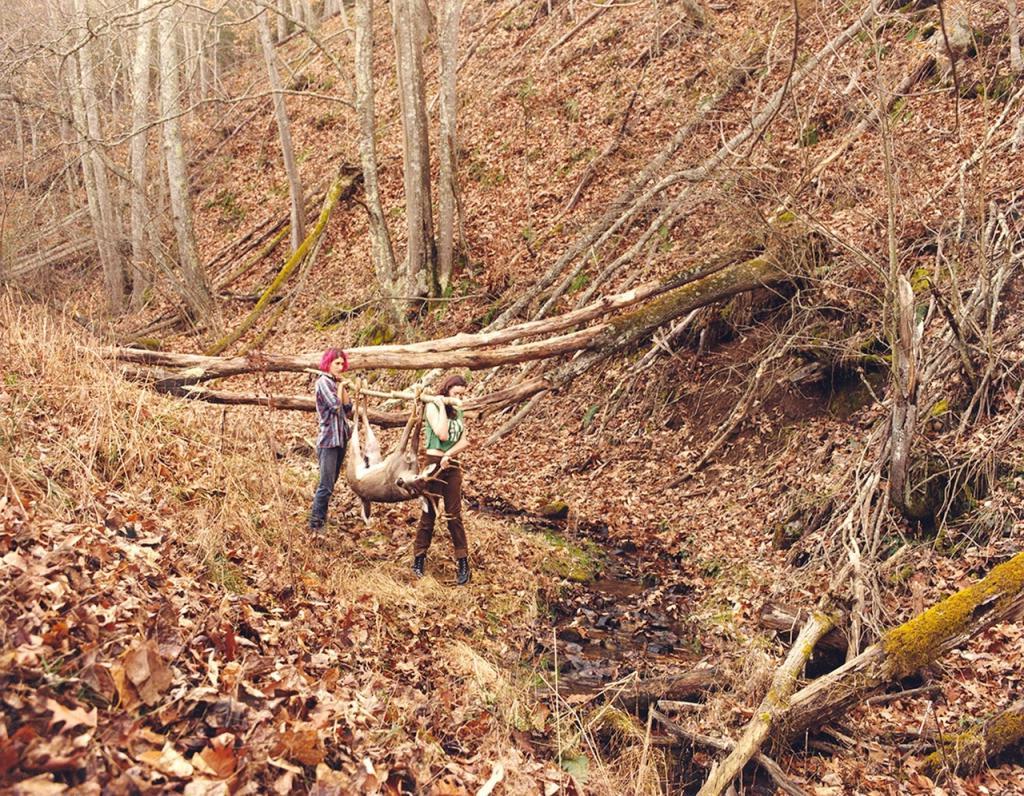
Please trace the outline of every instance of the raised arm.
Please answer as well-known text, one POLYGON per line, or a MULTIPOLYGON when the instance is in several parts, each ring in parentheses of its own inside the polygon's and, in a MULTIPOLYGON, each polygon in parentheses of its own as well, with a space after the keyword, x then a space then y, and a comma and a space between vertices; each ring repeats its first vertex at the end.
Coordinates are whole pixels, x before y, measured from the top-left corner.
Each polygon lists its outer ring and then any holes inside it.
POLYGON ((425 417, 430 427, 434 433, 441 442, 446 442, 449 436, 448 419, 443 404, 439 401, 432 401, 426 404, 424 412, 425 417))

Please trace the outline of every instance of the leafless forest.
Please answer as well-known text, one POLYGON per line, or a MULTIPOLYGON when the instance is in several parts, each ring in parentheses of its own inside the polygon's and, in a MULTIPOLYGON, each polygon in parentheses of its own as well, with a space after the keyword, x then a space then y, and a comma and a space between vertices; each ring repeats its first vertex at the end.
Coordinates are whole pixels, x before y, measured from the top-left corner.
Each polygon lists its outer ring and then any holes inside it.
POLYGON ((1018 0, 763 4, 750 0, 390 0, 25 0, 0 4, 0 695, 0 785, 14 793, 716 794, 1024 793, 1024 631, 1024 80, 1018 0), (345 387, 362 396, 387 447, 449 372, 468 376, 464 495, 473 583, 455 588, 448 538, 436 538, 426 578, 410 574, 418 502, 383 504, 365 524, 340 480, 323 534, 308 533, 305 518, 317 479, 313 380, 327 347, 345 350, 345 387))

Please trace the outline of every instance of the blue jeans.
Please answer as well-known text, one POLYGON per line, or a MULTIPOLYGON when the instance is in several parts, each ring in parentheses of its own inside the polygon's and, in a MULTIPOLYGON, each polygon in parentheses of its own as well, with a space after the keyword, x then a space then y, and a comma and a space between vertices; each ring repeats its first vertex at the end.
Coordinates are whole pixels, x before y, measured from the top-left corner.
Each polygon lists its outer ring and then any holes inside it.
POLYGON ((319 528, 323 526, 326 519, 328 505, 341 469, 345 453, 345 446, 340 447, 324 447, 318 448, 319 467, 319 483, 314 496, 309 521, 310 528, 319 528))

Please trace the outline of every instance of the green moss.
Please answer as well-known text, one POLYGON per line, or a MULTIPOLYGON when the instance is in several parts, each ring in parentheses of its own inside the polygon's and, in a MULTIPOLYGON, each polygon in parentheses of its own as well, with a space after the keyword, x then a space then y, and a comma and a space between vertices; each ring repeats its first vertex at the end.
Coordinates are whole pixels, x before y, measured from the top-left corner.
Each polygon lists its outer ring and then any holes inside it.
POLYGON ((542 563, 542 570, 550 575, 577 583, 586 583, 594 580, 602 568, 603 558, 601 548, 586 539, 578 545, 572 543, 552 532, 547 532, 543 535, 552 548, 551 553, 542 563))
POLYGON ((397 336, 397 330, 389 324, 379 319, 374 319, 364 327, 357 334, 357 343, 364 345, 383 345, 393 342, 397 336))
POLYGON ((543 517, 547 519, 558 520, 563 520, 567 518, 569 511, 569 504, 565 501, 561 499, 553 499, 541 506, 538 513, 543 517))
POLYGON ((1010 709, 1001 714, 986 727, 985 734, 987 749, 989 754, 996 754, 1024 740, 1024 710, 1016 709, 1010 709))
POLYGON ((137 347, 152 351, 158 351, 163 350, 162 342, 159 338, 151 337, 140 337, 133 340, 132 344, 137 347))
POLYGON ((977 612, 991 607, 992 600, 998 605, 1014 598, 1024 589, 1024 553, 1020 553, 1008 561, 996 567, 985 578, 947 598, 918 616, 890 631, 883 639, 882 645, 887 657, 887 668, 893 677, 907 677, 938 658, 948 642, 966 630, 977 612))

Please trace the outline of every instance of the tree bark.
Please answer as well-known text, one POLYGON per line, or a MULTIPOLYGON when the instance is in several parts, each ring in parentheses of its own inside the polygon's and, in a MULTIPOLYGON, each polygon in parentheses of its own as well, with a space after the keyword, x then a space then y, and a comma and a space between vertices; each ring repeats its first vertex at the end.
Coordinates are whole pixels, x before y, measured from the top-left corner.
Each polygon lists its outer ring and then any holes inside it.
POLYGON ((147 234, 146 199, 147 149, 148 137, 147 122, 149 98, 150 72, 152 61, 152 28, 146 16, 154 0, 138 0, 137 8, 138 12, 134 56, 132 64, 132 111, 131 120, 133 135, 130 144, 131 181, 130 226, 132 257, 132 284, 131 307, 135 312, 141 309, 152 280, 147 264, 147 234))
POLYGON ((418 0, 391 0, 403 138, 403 155, 407 232, 407 250, 405 268, 407 295, 411 297, 437 295, 436 250, 433 227, 429 149, 422 49, 424 34, 423 10, 418 0))
POLYGON ((349 173, 338 177, 328 192, 318 220, 313 229, 286 261, 272 282, 264 291, 254 308, 236 328, 215 342, 207 351, 207 355, 217 354, 236 341, 249 329, 253 326, 283 284, 299 265, 323 234, 332 211, 342 195, 350 193, 354 186, 356 179, 355 174, 349 173))
POLYGON ((297 250, 306 237, 305 217, 303 188, 295 160, 289 121, 282 91, 282 84, 278 73, 268 17, 269 11, 264 9, 258 16, 259 37, 271 87, 275 117, 279 133, 284 166, 289 185, 290 197, 291 240, 293 253, 297 250))
POLYGON ((760 751, 761 746, 781 716, 785 715, 789 698, 795 689, 796 684, 816 644, 835 625, 834 617, 816 610, 801 631, 781 667, 777 670, 769 690, 734 748, 722 763, 713 766, 698 796, 719 796, 741 772, 746 763, 760 751))
MULTIPOLYGON (((360 124, 359 147, 370 230, 371 250, 376 276, 385 297, 397 296, 399 292, 398 275, 389 232, 380 199, 375 141, 375 111, 373 67, 373 0, 356 0, 355 13, 356 26, 354 47, 355 67, 356 104, 360 124)), ((396 302, 388 301, 387 305, 396 321, 401 315, 396 302)))
MULTIPOLYGON (((278 43, 282 42, 287 38, 289 31, 289 24, 286 16, 281 12, 276 15, 276 34, 278 43)), ((277 0, 277 7, 279 11, 287 12, 288 0, 277 0)))
POLYGON ((171 211, 175 231, 180 265, 190 310, 196 321, 210 324, 213 329, 219 329, 220 323, 197 253, 194 236, 192 210, 179 117, 181 113, 177 28, 174 17, 175 7, 169 6, 160 10, 158 27, 160 79, 160 108, 163 119, 163 143, 171 211))
MULTIPOLYGON (((121 237, 117 225, 107 172, 97 147, 101 146, 103 136, 99 113, 99 105, 96 91, 92 41, 87 41, 80 46, 78 53, 80 88, 84 106, 85 130, 89 140, 89 156, 92 168, 99 224, 97 235, 99 240, 107 310, 113 315, 124 311, 124 269, 118 246, 121 237)), ((80 19, 85 20, 87 15, 85 0, 76 0, 76 10, 80 19)))
POLYGON ((985 578, 939 602, 923 613, 890 631, 878 642, 833 672, 816 680, 793 695, 786 713, 775 725, 773 736, 776 743, 787 743, 797 739, 813 728, 823 725, 894 681, 907 677, 939 659, 950 651, 961 647, 982 631, 999 622, 1016 621, 1024 611, 1024 553, 1020 553, 1008 561, 995 567, 985 578))
MULTIPOLYGON (((777 603, 768 603, 762 609, 759 615, 759 625, 784 635, 790 635, 808 620, 807 612, 777 603)), ((822 649, 841 654, 846 653, 848 642, 843 632, 837 628, 833 628, 821 638, 817 644, 815 649, 822 649)))
POLYGON ((438 275, 439 286, 442 296, 451 284, 453 270, 455 221, 458 200, 457 177, 457 84, 456 80, 458 39, 462 0, 444 0, 440 47, 439 172, 438 275))
POLYGON ((894 397, 890 418, 892 438, 889 485, 890 499, 909 520, 927 520, 932 514, 932 508, 914 499, 914 487, 909 476, 912 448, 915 435, 918 411, 918 373, 920 368, 923 325, 916 320, 913 288, 904 276, 898 275, 895 287, 896 296, 897 336, 893 349, 894 359, 893 378, 895 382, 894 397))
POLYGON ((1018 700, 983 725, 980 729, 942 737, 935 751, 925 759, 921 770, 930 777, 938 778, 947 773, 963 777, 975 775, 999 755, 1024 741, 1024 700, 1018 700))
POLYGON ((1010 48, 1010 67, 1013 72, 1019 75, 1024 71, 1024 60, 1022 60, 1020 41, 1019 20, 1017 4, 1017 0, 1006 0, 1009 20, 1008 28, 1010 48))
POLYGON ((99 256, 101 267, 105 273, 109 256, 108 243, 103 233, 103 223, 100 214, 95 177, 94 160, 91 156, 89 145, 85 135, 86 126, 84 104, 80 90, 77 59, 71 58, 68 63, 71 68, 63 72, 75 127, 71 133, 77 140, 77 146, 88 211, 92 229, 92 238, 99 256))

